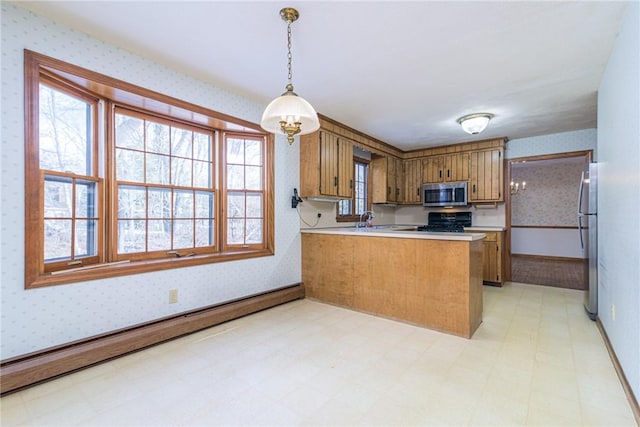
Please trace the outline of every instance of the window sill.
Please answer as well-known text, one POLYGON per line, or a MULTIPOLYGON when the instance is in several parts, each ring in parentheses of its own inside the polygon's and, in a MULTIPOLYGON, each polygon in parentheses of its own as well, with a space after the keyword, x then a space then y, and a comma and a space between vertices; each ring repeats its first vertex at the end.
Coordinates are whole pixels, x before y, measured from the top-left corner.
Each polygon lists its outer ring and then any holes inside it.
POLYGON ((221 262, 240 260, 268 256, 272 256, 274 252, 268 249, 254 249, 242 251, 231 251, 223 253, 199 255, 189 257, 119 263, 106 264, 103 266, 85 270, 73 271, 57 274, 41 274, 31 281, 27 279, 25 283, 25 289, 31 289, 100 279, 144 273, 148 272, 203 265, 221 262))

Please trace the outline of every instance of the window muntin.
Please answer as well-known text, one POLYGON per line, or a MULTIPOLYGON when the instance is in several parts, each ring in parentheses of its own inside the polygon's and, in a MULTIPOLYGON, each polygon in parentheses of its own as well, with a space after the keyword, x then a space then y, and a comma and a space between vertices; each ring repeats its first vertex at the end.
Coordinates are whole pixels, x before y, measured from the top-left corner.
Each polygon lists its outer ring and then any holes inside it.
POLYGON ((98 190, 99 180, 93 180, 86 178, 79 178, 51 172, 43 174, 44 190, 44 263, 51 263, 63 261, 70 261, 70 265, 82 264, 81 258, 94 257, 98 255, 98 232, 99 228, 98 205, 98 190))
POLYGON ((337 208, 338 213, 337 218, 339 220, 358 220, 359 215, 369 209, 368 194, 368 174, 369 170, 368 163, 354 156, 354 195, 352 199, 339 201, 337 208))
POLYGON ((273 225, 273 136, 264 133, 258 125, 159 94, 25 49, 25 287, 30 288, 224 261, 272 255, 274 246, 273 225), (223 132, 241 139, 252 139, 260 142, 260 162, 255 163, 250 154, 243 165, 248 179, 238 191, 244 195, 248 210, 236 218, 244 221, 241 245, 226 245, 227 207, 225 145, 215 137, 223 132), (137 119, 119 131, 132 134, 119 143, 117 154, 115 140, 115 112, 116 108, 137 119), (118 253, 118 216, 130 221, 126 230, 135 230, 126 246, 131 253, 118 253), (51 135, 64 136, 65 143, 57 147, 51 135), (140 167, 127 168, 122 166, 127 160, 139 162, 140 167), (65 109, 51 109, 60 98, 65 109), (149 116, 156 125, 148 127, 143 120, 149 116), (262 172, 257 179, 252 167, 262 168, 262 172), (261 222, 261 229, 256 234, 253 223, 261 222), (117 155, 122 156, 120 169, 116 167, 117 155), (254 199, 261 199, 260 209, 256 209, 254 199))

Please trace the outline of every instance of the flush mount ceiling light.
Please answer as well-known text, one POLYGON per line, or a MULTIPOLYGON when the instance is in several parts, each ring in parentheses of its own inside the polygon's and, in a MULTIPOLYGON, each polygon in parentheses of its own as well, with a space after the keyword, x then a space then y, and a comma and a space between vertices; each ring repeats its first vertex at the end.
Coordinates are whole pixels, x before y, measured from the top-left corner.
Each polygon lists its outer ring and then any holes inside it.
POLYGON ((281 18, 287 23, 288 73, 288 83, 286 86, 286 92, 271 102, 264 111, 260 124, 263 129, 274 134, 280 132, 284 133, 287 137, 289 144, 293 143, 295 134, 304 135, 318 130, 320 126, 318 117, 316 112, 309 102, 304 99, 293 92, 292 77, 291 30, 291 24, 299 18, 298 10, 288 7, 281 9, 280 14, 281 18))
POLYGON ((493 115, 488 113, 476 113, 461 117, 457 121, 461 126, 465 132, 473 135, 478 134, 484 130, 487 126, 493 115))

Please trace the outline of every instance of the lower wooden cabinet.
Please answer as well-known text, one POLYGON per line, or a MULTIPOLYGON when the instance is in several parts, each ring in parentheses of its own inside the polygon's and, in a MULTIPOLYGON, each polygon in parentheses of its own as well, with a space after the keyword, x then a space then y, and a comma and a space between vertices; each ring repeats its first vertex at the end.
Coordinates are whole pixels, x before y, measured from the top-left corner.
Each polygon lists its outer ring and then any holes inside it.
POLYGON ((478 231, 485 233, 486 237, 483 241, 483 281, 489 284, 495 284, 502 286, 504 279, 503 247, 504 245, 504 232, 488 231, 478 231))

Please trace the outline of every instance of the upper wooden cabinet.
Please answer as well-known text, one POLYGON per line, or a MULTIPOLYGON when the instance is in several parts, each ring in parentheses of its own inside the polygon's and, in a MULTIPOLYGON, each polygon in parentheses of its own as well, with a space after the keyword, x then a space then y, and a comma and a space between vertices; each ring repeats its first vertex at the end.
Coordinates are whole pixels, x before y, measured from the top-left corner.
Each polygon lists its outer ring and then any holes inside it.
POLYGON ((372 160, 370 164, 371 170, 372 203, 398 203, 402 202, 404 181, 403 174, 403 164, 401 159, 390 157, 380 157, 372 160))
POLYGON ((503 176, 504 172, 503 159, 503 148, 495 148, 495 149, 475 151, 470 153, 470 175, 469 180, 468 199, 470 203, 495 202, 499 202, 504 201, 503 186, 503 176))
POLYGON ((406 204, 422 204, 421 195, 421 190, 423 179, 422 167, 423 163, 422 159, 412 159, 403 161, 404 173, 404 193, 403 202, 406 204))
POLYGON ((354 175, 353 162, 353 143, 349 140, 326 131, 321 130, 300 137, 300 197, 328 197, 346 199, 353 198, 353 179, 354 175))
POLYGON ((437 156, 424 158, 422 165, 423 173, 423 183, 429 183, 449 182, 458 181, 465 181, 469 179, 469 153, 464 152, 441 156, 437 156))

